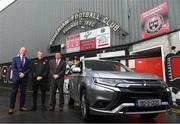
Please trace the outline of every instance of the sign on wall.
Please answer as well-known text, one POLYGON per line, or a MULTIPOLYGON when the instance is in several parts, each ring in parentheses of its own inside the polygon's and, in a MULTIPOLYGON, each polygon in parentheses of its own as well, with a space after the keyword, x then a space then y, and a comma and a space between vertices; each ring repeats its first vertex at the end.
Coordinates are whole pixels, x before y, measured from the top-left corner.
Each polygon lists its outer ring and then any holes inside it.
POLYGON ((109 47, 110 45, 110 28, 108 27, 103 27, 105 28, 101 28, 97 29, 96 43, 97 49, 100 48, 109 47))
POLYGON ((102 48, 109 47, 110 45, 110 27, 101 27, 103 28, 99 28, 94 30, 86 31, 88 32, 83 32, 79 34, 68 36, 66 39, 66 52, 69 53, 82 51, 91 50, 102 48))
POLYGON ((169 32, 170 28, 169 26, 168 11, 168 6, 167 2, 166 2, 162 4, 141 14, 141 31, 142 39, 154 36, 160 34, 167 32, 169 32))
MULTIPOLYGON (((177 54, 168 54, 166 58, 166 62, 165 63, 167 67, 166 68, 167 72, 166 70, 167 76, 167 81, 171 82, 172 83, 177 80, 180 80, 180 55, 179 54, 175 55, 177 54)), ((178 85, 176 84, 178 87, 179 85, 178 89, 179 87, 180 89, 180 85, 178 82, 178 85)))
POLYGON ((171 70, 172 72, 171 71, 172 75, 172 80, 175 80, 180 79, 180 56, 174 56, 170 58, 171 64, 171 70))
POLYGON ((74 34, 76 35, 67 36, 66 39, 66 52, 69 53, 76 52, 80 51, 80 34, 74 34))
POLYGON ((170 53, 165 57, 165 61, 166 77, 166 82, 170 88, 171 90, 171 92, 173 104, 174 105, 177 107, 180 107, 180 52, 179 50, 176 54, 174 53, 170 53))
MULTIPOLYGON (((86 44, 87 43, 88 45, 91 40, 91 46, 94 46, 88 49, 88 50, 93 49, 97 49, 107 47, 111 46, 110 45, 110 27, 101 27, 103 28, 94 29, 96 30, 91 30, 86 32, 80 33, 80 40, 84 41, 82 42, 86 44), (86 41, 88 42, 85 42, 86 41), (92 45, 93 44, 95 45, 92 45)), ((80 49, 82 50, 86 50, 87 49, 80 49)), ((79 46, 82 47, 84 46, 79 46)))
POLYGON ((84 39, 86 40, 81 40, 80 45, 80 49, 81 51, 90 50, 96 49, 96 38, 94 37, 95 38, 84 39))

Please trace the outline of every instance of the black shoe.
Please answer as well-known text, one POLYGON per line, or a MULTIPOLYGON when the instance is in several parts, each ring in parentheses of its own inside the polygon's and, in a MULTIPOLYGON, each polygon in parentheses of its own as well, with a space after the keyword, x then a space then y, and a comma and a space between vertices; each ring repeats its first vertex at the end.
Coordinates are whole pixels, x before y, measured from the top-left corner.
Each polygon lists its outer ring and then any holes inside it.
POLYGON ((31 111, 37 111, 37 107, 33 106, 32 108, 31 106, 31 111))
POLYGON ((54 107, 51 106, 49 109, 49 111, 54 111, 54 107))
POLYGON ((47 111, 47 108, 43 106, 41 109, 41 111, 47 111))

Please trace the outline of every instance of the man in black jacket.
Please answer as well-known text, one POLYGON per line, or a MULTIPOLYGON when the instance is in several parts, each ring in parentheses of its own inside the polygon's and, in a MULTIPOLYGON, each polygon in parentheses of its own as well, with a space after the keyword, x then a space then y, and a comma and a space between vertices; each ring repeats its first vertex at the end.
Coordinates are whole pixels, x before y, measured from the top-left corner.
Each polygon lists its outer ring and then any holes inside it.
POLYGON ((55 109, 56 101, 56 92, 58 88, 59 91, 59 111, 63 111, 64 101, 63 87, 64 83, 64 77, 66 69, 66 63, 63 59, 62 61, 62 56, 60 52, 56 52, 55 55, 55 59, 51 61, 50 62, 50 70, 51 86, 51 93, 50 102, 50 106, 49 110, 52 111, 55 109))
POLYGON ((37 54, 37 59, 33 62, 32 63, 32 69, 33 85, 33 105, 31 109, 32 111, 36 111, 37 109, 37 100, 38 90, 40 86, 41 92, 41 106, 42 104, 41 110, 46 110, 45 104, 46 98, 46 91, 48 79, 49 67, 49 63, 48 61, 44 59, 44 53, 42 51, 38 51, 37 54))

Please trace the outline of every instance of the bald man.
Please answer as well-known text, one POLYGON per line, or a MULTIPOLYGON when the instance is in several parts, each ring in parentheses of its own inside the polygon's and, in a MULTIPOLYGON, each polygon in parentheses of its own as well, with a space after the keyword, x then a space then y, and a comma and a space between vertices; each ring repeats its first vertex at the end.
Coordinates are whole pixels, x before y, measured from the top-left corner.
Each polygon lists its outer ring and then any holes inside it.
POLYGON ((25 106, 25 97, 26 89, 29 77, 28 76, 29 73, 31 69, 30 68, 30 60, 26 57, 27 51, 28 50, 24 47, 21 47, 19 50, 19 56, 13 58, 12 65, 12 73, 13 71, 12 77, 12 81, 13 81, 12 85, 12 89, 10 101, 10 108, 8 112, 9 114, 13 114, 14 112, 15 105, 17 92, 18 92, 18 87, 20 90, 20 99, 19 110, 23 112, 24 112, 28 111, 26 107, 25 106))

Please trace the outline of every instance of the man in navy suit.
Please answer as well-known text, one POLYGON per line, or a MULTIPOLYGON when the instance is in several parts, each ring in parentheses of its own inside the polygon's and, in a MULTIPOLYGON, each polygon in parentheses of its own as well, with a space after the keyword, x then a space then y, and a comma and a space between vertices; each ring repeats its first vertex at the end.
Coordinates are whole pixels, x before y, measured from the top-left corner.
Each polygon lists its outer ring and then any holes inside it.
POLYGON ((13 80, 12 87, 12 91, 10 101, 10 108, 8 113, 11 114, 15 113, 14 112, 15 105, 17 92, 18 92, 18 88, 20 88, 20 106, 19 110, 24 112, 29 110, 24 106, 25 102, 25 94, 28 81, 28 75, 31 69, 30 68, 30 60, 26 57, 27 51, 28 50, 24 47, 23 47, 21 48, 20 48, 19 52, 19 56, 13 58, 12 65, 12 73, 13 71, 12 78, 12 82, 13 80))

